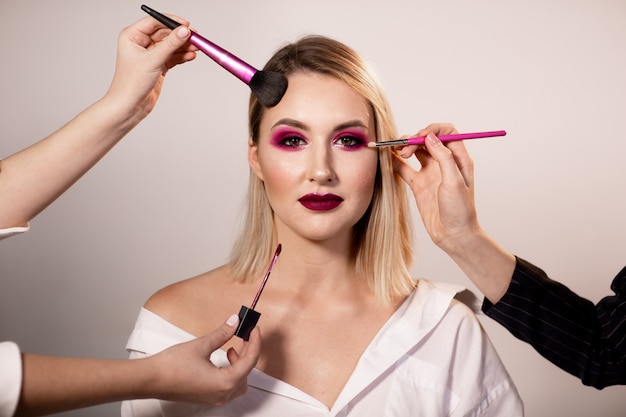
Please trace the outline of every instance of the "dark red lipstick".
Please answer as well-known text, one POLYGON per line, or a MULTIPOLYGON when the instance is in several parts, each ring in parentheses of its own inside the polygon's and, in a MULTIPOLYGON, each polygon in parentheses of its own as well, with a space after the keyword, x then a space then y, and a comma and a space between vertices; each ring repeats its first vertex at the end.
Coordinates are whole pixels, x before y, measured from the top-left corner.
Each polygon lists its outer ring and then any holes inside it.
POLYGON ((303 196, 298 200, 302 205, 308 209, 316 211, 326 211, 334 209, 338 206, 343 202, 343 198, 336 195, 330 193, 324 194, 311 193, 303 196))

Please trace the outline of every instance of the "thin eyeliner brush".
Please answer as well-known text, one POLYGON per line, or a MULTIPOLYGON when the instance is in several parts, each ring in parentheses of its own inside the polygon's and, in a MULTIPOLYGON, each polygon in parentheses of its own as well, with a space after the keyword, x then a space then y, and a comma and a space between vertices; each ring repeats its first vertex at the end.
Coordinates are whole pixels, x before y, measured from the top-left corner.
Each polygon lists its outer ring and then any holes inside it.
MULTIPOLYGON (((462 140, 483 138, 501 136, 505 136, 507 131, 501 130, 496 131, 480 132, 459 134, 443 135, 437 137, 443 142, 458 141, 462 140)), ((425 142, 425 137, 412 137, 410 138, 379 142, 369 142, 367 147, 405 146, 403 145, 423 145, 425 142)))

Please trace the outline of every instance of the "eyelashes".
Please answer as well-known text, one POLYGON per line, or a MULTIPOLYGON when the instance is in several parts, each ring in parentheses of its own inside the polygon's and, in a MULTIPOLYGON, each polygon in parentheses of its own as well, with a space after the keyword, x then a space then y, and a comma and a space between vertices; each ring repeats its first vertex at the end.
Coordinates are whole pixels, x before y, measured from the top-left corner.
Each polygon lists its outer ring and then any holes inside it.
MULTIPOLYGON (((271 144, 274 146, 282 149, 294 151, 299 150, 308 146, 310 142, 306 137, 306 136, 298 132, 290 130, 279 131, 274 134, 271 139, 271 144)), ((340 132, 331 139, 332 144, 345 150, 356 150, 367 146, 368 139, 362 132, 340 132)))
POLYGON ((341 146, 350 148, 361 147, 367 142, 361 135, 345 134, 339 136, 336 140, 335 138, 335 143, 341 146))
POLYGON ((294 150, 299 147, 307 146, 307 141, 303 137, 292 133, 281 135, 275 136, 272 141, 272 145, 282 148, 291 148, 294 150))

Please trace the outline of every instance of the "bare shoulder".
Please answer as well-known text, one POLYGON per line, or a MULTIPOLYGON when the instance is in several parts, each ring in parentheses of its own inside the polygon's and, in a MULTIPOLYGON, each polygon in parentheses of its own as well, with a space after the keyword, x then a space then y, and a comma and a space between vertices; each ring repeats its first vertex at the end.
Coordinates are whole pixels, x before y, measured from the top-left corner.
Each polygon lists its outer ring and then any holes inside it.
POLYGON ((228 266, 224 265, 217 268, 191 278, 176 282, 159 290, 148 299, 143 307, 154 313, 173 324, 193 334, 203 334, 215 327, 228 317, 230 311, 220 312, 228 309, 228 294, 233 291, 232 287, 236 285, 231 278, 228 266))

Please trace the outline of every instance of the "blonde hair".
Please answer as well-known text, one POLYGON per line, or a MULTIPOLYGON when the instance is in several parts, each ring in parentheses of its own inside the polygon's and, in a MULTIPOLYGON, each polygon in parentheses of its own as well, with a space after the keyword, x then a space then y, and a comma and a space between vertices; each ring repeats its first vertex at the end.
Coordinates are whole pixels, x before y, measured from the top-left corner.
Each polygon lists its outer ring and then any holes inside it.
MULTIPOLYGON (((373 198, 367 211, 354 227, 353 246, 357 272, 363 275, 379 300, 386 302, 408 295, 415 288, 415 281, 410 277, 409 270, 413 256, 411 219, 408 207, 407 189, 400 177, 392 169, 392 151, 387 148, 380 151, 373 198)), ((396 139, 396 128, 389 105, 379 81, 366 62, 353 50, 342 43, 326 37, 316 35, 305 37, 278 50, 262 70, 288 75, 297 72, 313 72, 331 76, 343 81, 368 100, 373 110, 377 141, 396 139)), ((249 184, 247 209, 242 230, 231 251, 230 265, 234 276, 243 281, 262 272, 273 252, 276 240, 273 222, 273 211, 267 198, 263 182, 251 172, 249 184)), ((249 103, 249 136, 255 144, 258 140, 260 123, 265 109, 252 94, 249 103)))

